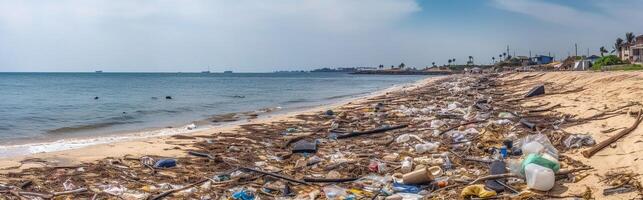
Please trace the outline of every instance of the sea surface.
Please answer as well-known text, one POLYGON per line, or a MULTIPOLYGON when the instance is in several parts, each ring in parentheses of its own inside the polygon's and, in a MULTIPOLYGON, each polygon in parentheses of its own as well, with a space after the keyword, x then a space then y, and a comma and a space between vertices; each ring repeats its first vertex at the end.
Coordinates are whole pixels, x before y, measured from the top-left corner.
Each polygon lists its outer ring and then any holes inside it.
MULTIPOLYGON (((256 111, 268 108, 292 109, 320 105, 343 99, 360 96, 398 84, 415 82, 428 76, 353 75, 342 73, 194 73, 0 73, 0 146, 23 145, 27 143, 63 140, 76 137, 98 136, 131 131, 152 130, 156 128, 179 127, 218 115, 250 111, 256 111)), ((60 145, 71 145, 62 142, 60 145)))

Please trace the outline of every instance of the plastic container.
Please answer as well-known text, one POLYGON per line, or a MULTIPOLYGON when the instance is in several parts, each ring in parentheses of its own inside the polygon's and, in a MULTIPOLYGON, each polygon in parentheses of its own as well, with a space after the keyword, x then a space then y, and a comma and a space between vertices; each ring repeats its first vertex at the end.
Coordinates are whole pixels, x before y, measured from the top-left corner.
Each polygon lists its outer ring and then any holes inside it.
POLYGON ((412 171, 413 169, 413 159, 410 157, 405 157, 401 164, 401 169, 402 173, 408 173, 412 171))
POLYGON ((409 141, 411 139, 409 134, 404 134, 402 135, 401 135, 396 138, 396 142, 399 143, 405 143, 409 141))
POLYGON ((543 191, 548 191, 553 188, 555 181, 555 174, 553 170, 536 164, 528 164, 525 168, 525 174, 527 186, 532 189, 543 191))
POLYGON ((430 168, 426 167, 427 168, 422 168, 412 172, 403 175, 403 183, 406 184, 423 184, 431 182, 434 178, 433 174, 430 168))
POLYGON ((423 154, 421 153, 431 152, 435 150, 439 147, 439 143, 432 143, 428 142, 430 143, 416 144, 415 147, 415 151, 418 153, 423 154))
POLYGON ((547 153, 544 153, 540 156, 542 156, 542 158, 546 159, 554 163, 559 166, 560 166, 560 164, 558 160, 553 156, 547 153))
POLYGON ((521 147, 522 152, 526 155, 531 154, 533 153, 538 154, 543 151, 544 147, 543 145, 538 142, 534 141, 526 143, 521 147))

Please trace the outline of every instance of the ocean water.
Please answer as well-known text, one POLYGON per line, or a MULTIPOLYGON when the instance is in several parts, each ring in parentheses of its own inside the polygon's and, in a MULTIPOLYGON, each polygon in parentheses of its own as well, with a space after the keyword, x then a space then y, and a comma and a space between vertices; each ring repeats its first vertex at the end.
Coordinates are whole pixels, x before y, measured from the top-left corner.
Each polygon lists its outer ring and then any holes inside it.
MULTIPOLYGON (((228 74, 214 73, 210 74, 198 73, 0 73, 0 146, 20 145, 36 141, 45 142, 77 137, 97 136, 131 131, 150 130, 158 128, 183 126, 192 122, 227 113, 254 111, 266 108, 274 108, 291 109, 324 104, 338 99, 355 97, 398 84, 415 82, 428 76, 419 76, 351 75, 342 73, 236 73, 228 74), (173 99, 165 99, 169 95, 173 99)), ((61 145, 72 146, 70 142, 61 145)))

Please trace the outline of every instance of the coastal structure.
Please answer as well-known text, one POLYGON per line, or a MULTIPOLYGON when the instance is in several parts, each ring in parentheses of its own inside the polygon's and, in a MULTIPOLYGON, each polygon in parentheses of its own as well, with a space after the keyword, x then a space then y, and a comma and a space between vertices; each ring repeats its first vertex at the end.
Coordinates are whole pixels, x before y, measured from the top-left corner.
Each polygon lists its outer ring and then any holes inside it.
POLYGON ((630 61, 634 63, 643 63, 643 35, 639 35, 641 36, 636 37, 635 42, 630 48, 631 53, 630 56, 630 61))
POLYGON ((618 47, 618 55, 621 60, 628 61, 632 63, 643 63, 643 35, 638 35, 640 36, 635 37, 633 41, 627 42, 618 47))
POLYGON ((534 57, 532 57, 532 61, 539 65, 548 64, 552 62, 553 62, 554 58, 551 56, 542 55, 538 55, 534 57))

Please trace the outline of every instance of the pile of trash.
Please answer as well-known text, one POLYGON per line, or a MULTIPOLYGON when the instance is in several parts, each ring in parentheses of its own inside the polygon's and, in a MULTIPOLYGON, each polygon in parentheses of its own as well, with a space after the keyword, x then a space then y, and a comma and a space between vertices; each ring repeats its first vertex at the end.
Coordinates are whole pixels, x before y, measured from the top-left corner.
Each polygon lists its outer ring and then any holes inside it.
MULTIPOLYGON (((345 105, 329 111, 299 115, 293 120, 259 124, 245 124, 234 132, 215 133, 209 136, 182 137, 199 141, 193 145, 182 146, 186 156, 175 158, 166 158, 155 156, 110 158, 77 166, 35 168, 3 175, 0 179, 0 193, 7 199, 42 199, 64 197, 75 199, 231 199, 243 200, 274 199, 385 199, 390 200, 439 198, 444 199, 477 198, 552 198, 557 196, 546 192, 566 182, 578 172, 589 169, 581 163, 559 154, 569 149, 590 146, 595 143, 592 138, 585 135, 572 135, 556 130, 562 123, 560 118, 528 112, 540 107, 523 108, 517 101, 545 94, 544 88, 538 88, 518 96, 498 81, 498 74, 469 76, 450 76, 423 87, 398 91, 345 105)), ((579 199, 588 194, 578 194, 579 199)))

